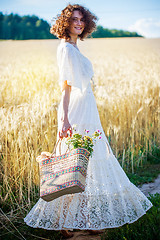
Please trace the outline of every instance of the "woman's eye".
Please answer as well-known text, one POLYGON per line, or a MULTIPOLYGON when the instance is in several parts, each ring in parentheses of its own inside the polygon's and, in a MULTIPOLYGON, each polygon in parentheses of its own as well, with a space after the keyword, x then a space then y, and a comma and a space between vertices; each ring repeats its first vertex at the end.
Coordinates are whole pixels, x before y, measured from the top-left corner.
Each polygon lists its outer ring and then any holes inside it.
MULTIPOLYGON (((73 22, 74 21, 78 22, 78 19, 73 18, 73 22)), ((80 21, 84 22, 86 20, 82 19, 80 21)))

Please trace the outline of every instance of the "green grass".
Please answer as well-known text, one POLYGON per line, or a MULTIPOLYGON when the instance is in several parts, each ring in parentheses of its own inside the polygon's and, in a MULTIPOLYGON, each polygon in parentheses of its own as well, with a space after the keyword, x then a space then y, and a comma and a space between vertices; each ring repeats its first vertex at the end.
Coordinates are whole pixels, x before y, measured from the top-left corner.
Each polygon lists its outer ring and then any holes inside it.
POLYGON ((126 173, 131 182, 137 186, 139 186, 145 183, 153 182, 158 176, 160 173, 160 163, 156 164, 152 164, 148 163, 142 167, 137 168, 134 174, 132 173, 126 173))

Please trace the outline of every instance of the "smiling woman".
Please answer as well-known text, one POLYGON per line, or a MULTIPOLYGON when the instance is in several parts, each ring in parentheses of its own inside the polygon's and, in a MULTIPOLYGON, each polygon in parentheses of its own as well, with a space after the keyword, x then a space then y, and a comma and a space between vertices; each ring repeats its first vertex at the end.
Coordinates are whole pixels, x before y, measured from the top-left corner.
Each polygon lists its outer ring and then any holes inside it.
POLYGON ((71 26, 71 25, 74 26, 80 27, 79 24, 85 25, 82 30, 77 29, 80 40, 82 40, 93 32, 96 28, 96 22, 98 19, 96 16, 87 9, 77 4, 73 5, 69 4, 66 8, 62 10, 61 14, 57 16, 55 24, 51 27, 50 32, 51 34, 55 35, 60 39, 65 38, 68 42, 71 38, 70 33, 70 28, 73 30, 71 26))
MULTIPOLYGON (((101 234, 103 229, 119 227, 125 224, 134 222, 146 213, 153 205, 138 188, 130 182, 113 153, 101 124, 99 115, 94 95, 91 86, 91 81, 94 74, 91 61, 80 52, 76 44, 78 37, 82 40, 92 32, 95 28, 95 21, 97 18, 90 12, 83 7, 78 5, 68 5, 62 12, 55 24, 50 31, 62 39, 57 49, 57 59, 59 70, 59 83, 62 88, 62 97, 58 109, 58 123, 57 140, 59 143, 59 138, 63 139, 60 145, 56 147, 56 157, 65 153, 67 149, 66 138, 68 135, 67 130, 72 135, 73 126, 76 125, 76 132, 83 136, 86 128, 90 134, 94 132, 98 129, 101 133, 101 141, 96 142, 93 149, 93 155, 89 158, 88 167, 86 173, 86 179, 84 188, 84 192, 63 195, 49 202, 45 202, 41 197, 25 218, 25 222, 31 227, 42 228, 50 230, 60 230, 65 237, 72 237, 73 233, 69 233, 69 229, 83 229, 88 230, 90 234, 101 234), (61 150, 60 155, 59 146, 61 150)), ((70 169, 70 163, 66 160, 62 160, 64 167, 62 172, 64 180, 66 175, 64 168, 70 169)), ((73 181, 66 180, 68 187, 73 181)), ((47 175, 49 179, 54 173, 51 172, 52 175, 47 175)), ((59 185, 55 184, 57 190, 59 185)))

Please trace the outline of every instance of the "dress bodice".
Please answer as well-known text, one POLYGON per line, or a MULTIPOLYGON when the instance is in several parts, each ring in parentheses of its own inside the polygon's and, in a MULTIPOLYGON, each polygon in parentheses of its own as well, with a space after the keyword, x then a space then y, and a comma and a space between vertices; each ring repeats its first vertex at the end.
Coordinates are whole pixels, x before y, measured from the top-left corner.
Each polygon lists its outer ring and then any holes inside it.
POLYGON ((62 83, 67 80, 67 84, 72 86, 74 88, 78 88, 83 92, 87 89, 89 84, 90 84, 90 81, 94 74, 92 64, 90 60, 86 57, 76 48, 71 44, 63 39, 62 39, 57 49, 57 61, 59 69, 59 83, 62 87, 62 83))

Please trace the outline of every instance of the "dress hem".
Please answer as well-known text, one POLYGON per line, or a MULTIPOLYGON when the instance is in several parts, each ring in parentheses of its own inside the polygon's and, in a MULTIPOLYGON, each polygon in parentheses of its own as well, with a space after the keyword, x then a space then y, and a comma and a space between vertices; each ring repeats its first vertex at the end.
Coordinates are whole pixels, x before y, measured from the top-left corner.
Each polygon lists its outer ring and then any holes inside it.
POLYGON ((109 226, 101 228, 86 228, 70 227, 64 227, 57 229, 52 228, 40 227, 31 226, 28 222, 27 224, 27 220, 26 222, 24 217, 24 222, 29 226, 35 228, 36 228, 55 231, 66 230, 72 230, 70 229, 75 230, 73 229, 78 230, 102 230, 114 228, 118 228, 121 227, 126 224, 131 224, 135 222, 144 215, 145 215, 150 208, 153 207, 153 204, 152 204, 146 209, 144 214, 142 214, 135 219, 131 221, 123 223, 124 224, 119 225, 109 226))

